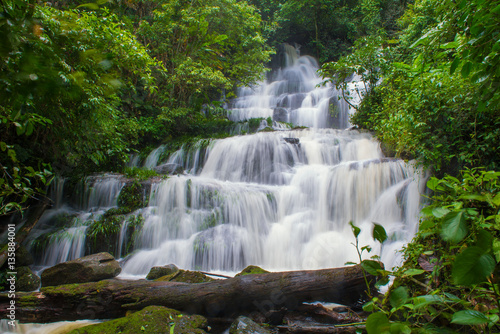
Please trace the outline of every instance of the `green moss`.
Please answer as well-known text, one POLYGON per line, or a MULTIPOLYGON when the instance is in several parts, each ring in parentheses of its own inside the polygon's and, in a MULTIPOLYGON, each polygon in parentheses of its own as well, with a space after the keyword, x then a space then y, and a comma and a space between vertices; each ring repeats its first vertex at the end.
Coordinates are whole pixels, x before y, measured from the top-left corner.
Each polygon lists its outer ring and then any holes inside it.
POLYGON ((125 209, 129 213, 134 211, 140 208, 147 206, 148 202, 148 196, 146 196, 143 186, 136 180, 134 182, 126 184, 121 190, 117 200, 119 208, 125 209))
POLYGON ((185 315, 178 311, 159 306, 149 306, 142 310, 131 314, 125 317, 93 325, 88 326, 71 331, 69 334, 92 334, 111 333, 134 334, 142 333, 147 334, 159 334, 163 333, 167 334, 176 333, 207 333, 202 329, 207 327, 207 319, 199 315, 185 315))
POLYGON ((17 276, 16 283, 16 291, 33 291, 37 289, 40 285, 40 277, 34 274, 30 268, 26 266, 16 267, 17 276))
POLYGON ((123 173, 126 177, 130 179, 134 179, 137 181, 144 181, 154 177, 164 177, 156 172, 155 170, 137 167, 126 167, 123 171, 123 173))
POLYGON ((269 271, 267 271, 257 266, 251 265, 249 266, 248 266, 242 271, 235 276, 242 276, 252 274, 258 274, 269 273, 269 271))
POLYGON ((276 131, 272 128, 268 126, 261 130, 261 132, 273 132, 276 131))
POLYGON ((169 281, 173 282, 196 283, 202 283, 214 281, 214 279, 196 271, 180 270, 178 272, 168 275, 162 276, 154 281, 169 281))

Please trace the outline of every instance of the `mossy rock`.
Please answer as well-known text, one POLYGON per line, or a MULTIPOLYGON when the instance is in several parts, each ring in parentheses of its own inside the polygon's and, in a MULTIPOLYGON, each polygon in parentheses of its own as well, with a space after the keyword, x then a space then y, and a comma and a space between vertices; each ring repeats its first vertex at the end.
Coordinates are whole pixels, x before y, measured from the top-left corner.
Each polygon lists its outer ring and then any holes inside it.
POLYGON ((60 263, 52 267, 46 269, 41 273, 42 286, 54 286, 66 284, 79 283, 94 282, 115 277, 121 272, 121 267, 111 254, 104 252, 90 255, 74 260, 60 263))
POLYGON ((168 264, 170 265, 162 266, 158 266, 152 267, 150 271, 146 277, 146 279, 150 280, 154 280, 160 278, 164 276, 175 274, 179 271, 179 268, 173 264, 168 264))
POLYGON ((263 129, 259 131, 261 132, 274 132, 275 130, 271 127, 268 126, 263 129))
POLYGON ((269 271, 267 271, 257 266, 251 265, 249 266, 248 266, 235 276, 242 276, 252 274, 258 274, 269 273, 269 271))
POLYGON ((23 246, 21 246, 15 251, 16 265, 18 267, 29 266, 33 264, 34 264, 34 259, 30 252, 23 246))
POLYGON ((16 268, 17 275, 16 284, 16 291, 33 291, 38 289, 40 285, 41 279, 35 274, 34 274, 30 268, 26 266, 16 268))
POLYGON ((170 281, 174 282, 195 283, 202 283, 214 281, 214 279, 197 271, 179 270, 178 272, 168 275, 162 276, 154 281, 170 281))
POLYGON ((127 183, 121 190, 117 200, 118 206, 120 208, 126 212, 132 212, 136 210, 147 206, 149 197, 150 186, 149 184, 149 188, 136 181, 131 183, 127 183))
POLYGON ((142 310, 128 315, 125 317, 77 329, 70 332, 67 334, 95 334, 110 333, 133 334, 169 334, 171 333, 182 334, 186 333, 199 334, 207 333, 202 329, 207 328, 207 319, 199 315, 187 315, 183 314, 179 311, 160 306, 149 306, 142 310))

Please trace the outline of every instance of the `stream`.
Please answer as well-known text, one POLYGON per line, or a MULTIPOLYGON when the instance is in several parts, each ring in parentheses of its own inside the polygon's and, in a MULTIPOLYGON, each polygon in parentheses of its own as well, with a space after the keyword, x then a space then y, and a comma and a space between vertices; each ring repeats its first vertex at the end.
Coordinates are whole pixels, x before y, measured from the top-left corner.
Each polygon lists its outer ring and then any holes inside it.
MULTIPOLYGON (((387 269, 400 264, 401 258, 399 251, 416 233, 424 179, 422 171, 405 161, 384 156, 377 141, 370 134, 350 129, 348 104, 338 98, 340 92, 330 85, 321 86, 322 79, 317 76, 318 64, 312 57, 300 55, 290 46, 285 54, 285 66, 271 74, 267 80, 253 87, 240 88, 236 98, 227 105, 228 118, 239 123, 234 130, 237 135, 223 139, 214 139, 182 148, 167 157, 163 155, 166 146, 160 146, 142 161, 136 157, 130 165, 153 169, 163 166, 173 166, 182 173, 152 182, 147 206, 129 215, 144 217, 143 227, 132 236, 127 233, 127 222, 123 223, 117 243, 117 258, 121 258, 122 272, 120 278, 144 278, 151 267, 175 263, 179 268, 233 274, 251 264, 271 271, 330 268, 342 266, 347 262, 359 262, 350 221, 361 228, 359 246, 371 245, 373 251, 365 256, 379 255, 387 269), (381 245, 373 241, 371 234, 373 223, 383 225, 389 238, 381 245), (251 135, 245 122, 252 118, 261 118, 258 132, 251 135), (135 250, 127 256, 125 247, 134 238, 135 250)), ((89 223, 117 204, 117 199, 127 180, 121 175, 106 174, 87 178, 78 192, 69 197, 64 191, 64 179, 53 184, 54 207, 46 212, 30 237, 33 248, 36 238, 48 232, 52 232, 37 259, 37 265, 41 268, 86 255, 85 238, 89 223), (71 225, 55 230, 60 216, 72 216, 71 225)))

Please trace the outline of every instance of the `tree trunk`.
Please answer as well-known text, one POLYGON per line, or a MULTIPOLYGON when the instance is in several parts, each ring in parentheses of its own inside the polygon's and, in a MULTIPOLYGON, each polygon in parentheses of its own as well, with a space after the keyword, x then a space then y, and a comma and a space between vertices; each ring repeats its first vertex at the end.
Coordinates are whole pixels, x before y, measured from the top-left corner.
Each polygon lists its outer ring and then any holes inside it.
MULTIPOLYGON (((130 281, 115 279, 83 284, 73 284, 42 288, 40 292, 16 294, 16 319, 25 322, 46 322, 83 319, 106 319, 124 316, 127 311, 138 310, 150 305, 164 306, 188 313, 205 315, 210 317, 231 316, 254 311, 264 313, 285 308, 294 309, 303 302, 316 301, 332 302, 347 305, 353 305, 363 299, 367 289, 363 276, 362 268, 358 265, 349 267, 308 271, 295 271, 248 275, 205 283, 197 283, 159 282, 143 280, 130 281)), ((0 298, 0 317, 5 318, 9 313, 10 299, 4 293, 0 298)), ((368 279, 374 283, 374 278, 370 275, 368 279)))

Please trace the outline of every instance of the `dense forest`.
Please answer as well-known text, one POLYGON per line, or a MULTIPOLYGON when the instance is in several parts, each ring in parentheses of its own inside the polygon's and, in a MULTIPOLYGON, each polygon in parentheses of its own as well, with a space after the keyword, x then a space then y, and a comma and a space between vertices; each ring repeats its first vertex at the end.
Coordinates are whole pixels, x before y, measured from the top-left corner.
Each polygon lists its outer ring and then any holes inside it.
MULTIPOLYGON (((396 279, 386 295, 374 295, 363 309, 371 313, 365 325, 369 333, 401 333, 498 332, 500 297, 498 266, 500 259, 500 4, 492 0, 455 1, 449 0, 247 0, 132 0, 66 1, 4 0, 0 6, 0 100, 0 219, 22 213, 45 196, 46 188, 55 174, 77 178, 103 171, 123 172, 131 153, 147 152, 161 144, 172 145, 195 138, 227 137, 230 122, 223 107, 238 86, 250 85, 262 79, 269 70, 282 43, 299 43, 302 53, 316 57, 322 65, 320 72, 326 81, 345 91, 344 99, 351 100, 347 87, 355 72, 364 85, 362 102, 351 119, 352 125, 376 134, 388 156, 415 160, 432 175, 428 183, 429 195, 416 239, 404 249, 406 265, 394 271, 384 270, 373 260, 362 261, 366 271, 380 277, 380 284, 396 279)), ((373 237, 382 242, 388 237, 378 229, 373 237)), ((355 237, 360 233, 353 225, 355 237)))

